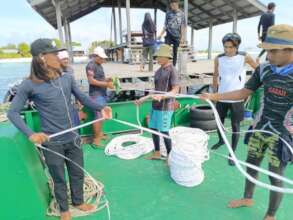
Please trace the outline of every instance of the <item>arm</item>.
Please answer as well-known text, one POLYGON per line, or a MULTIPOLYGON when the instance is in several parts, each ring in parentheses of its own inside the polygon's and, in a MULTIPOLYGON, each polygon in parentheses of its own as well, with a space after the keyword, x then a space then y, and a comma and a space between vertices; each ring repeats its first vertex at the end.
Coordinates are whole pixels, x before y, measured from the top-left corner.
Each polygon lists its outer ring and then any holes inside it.
POLYGON ((185 34, 186 28, 184 25, 181 29, 181 36, 180 43, 183 44, 185 39, 185 34))
POLYGON ((17 90, 17 93, 12 102, 9 110, 7 114, 7 115, 9 119, 14 125, 16 127, 23 133, 28 137, 30 137, 34 132, 26 125, 24 121, 20 115, 21 111, 23 108, 25 104, 28 99, 29 95, 29 89, 28 84, 24 82, 17 90))
POLYGON ((86 106, 95 111, 99 111, 104 107, 92 101, 89 97, 82 92, 80 90, 77 85, 75 80, 71 76, 71 90, 74 96, 85 106, 86 106))
POLYGON ((158 37, 159 39, 165 34, 166 30, 165 26, 158 37))
POLYGON ((134 101, 134 104, 139 105, 140 105, 147 100, 151 98, 152 98, 153 95, 149 94, 149 95, 142 97, 139 99, 134 101))
POLYGON ((99 87, 103 87, 112 89, 114 88, 113 85, 112 81, 101 81, 94 79, 93 75, 87 74, 88 81, 90 85, 96 86, 99 87))
POLYGON ((214 101, 225 100, 238 100, 245 99, 260 87, 262 84, 260 77, 260 69, 258 66, 257 68, 252 76, 247 82, 245 85, 245 88, 238 90, 230 92, 224 93, 211 93, 213 94, 208 93, 200 95, 200 98, 203 99, 209 99, 214 101))
POLYGON ((254 70, 256 69, 258 65, 251 56, 247 54, 245 58, 245 63, 249 64, 254 70))
POLYGON ((273 14, 272 23, 272 25, 275 25, 275 14, 273 14))
POLYGON ((163 29, 158 37, 159 39, 165 34, 167 27, 167 12, 166 14, 165 21, 163 29))
POLYGON ((186 14, 182 13, 183 19, 182 18, 181 29, 181 36, 180 41, 183 45, 185 38, 185 34, 187 29, 187 25, 185 17, 185 15, 186 14))
POLYGON ((214 69, 213 78, 213 82, 212 87, 214 92, 216 92, 218 89, 218 82, 219 84, 218 79, 219 75, 218 66, 219 65, 218 62, 218 58, 219 57, 215 58, 214 63, 214 69))
POLYGON ((200 98, 205 99, 209 99, 213 101, 226 100, 240 100, 245 99, 250 95, 254 92, 253 91, 245 88, 243 88, 243 89, 230 92, 224 93, 216 93, 204 94, 200 95, 200 98))

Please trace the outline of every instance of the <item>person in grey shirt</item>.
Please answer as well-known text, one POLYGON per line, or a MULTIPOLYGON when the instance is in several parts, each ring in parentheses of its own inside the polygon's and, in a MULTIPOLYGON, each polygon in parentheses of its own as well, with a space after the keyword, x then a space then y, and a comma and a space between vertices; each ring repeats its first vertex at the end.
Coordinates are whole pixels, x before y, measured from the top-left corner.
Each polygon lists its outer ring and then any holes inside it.
MULTIPOLYGON (((91 53, 92 58, 86 67, 86 72, 89 85, 89 94, 91 98, 95 103, 105 106, 108 100, 107 93, 107 89, 114 89, 112 78, 106 78, 104 70, 102 64, 106 62, 107 56, 103 48, 98 46, 94 50, 92 54, 91 53)), ((94 135, 92 145, 94 147, 100 147, 100 139, 106 139, 106 137, 102 131, 102 122, 99 121, 93 124, 93 129, 94 135)), ((98 110, 95 115, 96 119, 101 117, 100 113, 98 110)))
MULTIPOLYGON (((71 93, 83 104, 94 110, 102 110, 102 115, 105 120, 111 118, 112 112, 111 108, 101 106, 91 101, 91 99, 79 90, 72 75, 67 73, 62 73, 61 68, 60 61, 57 55, 59 51, 53 41, 49 39, 38 39, 31 44, 31 53, 33 57, 31 65, 31 73, 28 79, 24 80, 19 88, 8 112, 8 117, 15 126, 28 137, 30 141, 36 144, 41 144, 50 150, 61 154, 75 162, 83 168, 83 154, 80 146, 81 142, 79 137, 75 132, 71 132, 49 139, 49 135, 71 128, 73 126, 71 119, 72 110, 71 93), (41 132, 36 133, 27 126, 20 115, 25 103, 28 99, 32 100, 40 115, 41 127, 41 132)), ((71 220, 71 215, 69 209, 67 194, 64 165, 67 166, 71 189, 72 205, 83 211, 91 211, 95 209, 93 205, 85 203, 83 197, 83 189, 84 175, 82 170, 72 163, 57 155, 51 152, 44 150, 45 160, 54 183, 54 193, 60 208, 61 220, 71 220)))
POLYGON ((177 53, 179 45, 184 43, 184 36, 186 29, 187 24, 186 23, 185 15, 179 8, 179 0, 170 0, 170 8, 171 10, 166 13, 165 25, 161 33, 158 38, 160 39, 164 34, 166 31, 165 43, 169 45, 173 45, 173 65, 176 66, 177 60, 177 53))

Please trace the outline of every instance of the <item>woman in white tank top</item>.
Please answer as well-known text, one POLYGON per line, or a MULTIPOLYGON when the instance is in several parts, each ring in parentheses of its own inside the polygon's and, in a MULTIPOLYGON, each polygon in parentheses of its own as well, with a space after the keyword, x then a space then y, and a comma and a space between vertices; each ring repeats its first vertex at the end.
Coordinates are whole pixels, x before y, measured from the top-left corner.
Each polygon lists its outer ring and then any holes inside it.
MULTIPOLYGON (((214 92, 223 93, 241 89, 243 88, 246 81, 246 70, 245 65, 248 64, 254 69, 258 66, 256 63, 249 55, 244 52, 239 52, 238 49, 241 42, 241 37, 236 33, 230 33, 232 34, 227 34, 223 37, 222 41, 224 48, 224 53, 216 57, 214 62, 213 87, 214 92)), ((240 123, 243 119, 244 111, 244 107, 243 100, 231 101, 233 100, 222 100, 216 104, 217 110, 220 116, 222 123, 224 123, 226 116, 228 111, 231 111, 231 123, 233 132, 238 132, 240 131, 240 123)), ((232 138, 232 147, 234 151, 237 146, 239 138, 239 134, 233 133, 232 138)), ((221 136, 218 131, 219 138, 219 142, 212 147, 213 150, 217 149, 224 144, 221 136)), ((233 161, 229 160, 229 165, 234 165, 233 161)))

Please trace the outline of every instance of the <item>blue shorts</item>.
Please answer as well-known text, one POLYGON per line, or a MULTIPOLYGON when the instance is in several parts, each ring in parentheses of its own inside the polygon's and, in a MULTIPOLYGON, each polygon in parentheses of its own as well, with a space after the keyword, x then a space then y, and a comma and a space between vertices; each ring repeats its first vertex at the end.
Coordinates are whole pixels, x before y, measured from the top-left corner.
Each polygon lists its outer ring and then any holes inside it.
MULTIPOLYGON (((93 96, 91 97, 94 102, 102 106, 103 107, 105 107, 107 103, 108 100, 106 96, 93 96)), ((99 111, 97 111, 95 117, 96 119, 101 118, 101 112, 99 111)))
POLYGON ((151 113, 150 117, 149 128, 155 129, 162 132, 166 132, 170 130, 171 126, 173 111, 168 111, 152 110, 151 113))

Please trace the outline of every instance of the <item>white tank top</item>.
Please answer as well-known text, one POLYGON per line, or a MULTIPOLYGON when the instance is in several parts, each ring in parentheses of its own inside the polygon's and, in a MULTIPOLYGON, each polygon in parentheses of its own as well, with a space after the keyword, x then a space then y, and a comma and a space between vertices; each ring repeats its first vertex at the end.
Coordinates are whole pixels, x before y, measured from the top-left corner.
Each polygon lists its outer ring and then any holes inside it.
MULTIPOLYGON (((236 90, 243 89, 246 81, 246 74, 245 61, 246 53, 242 52, 238 52, 237 55, 233 56, 234 57, 229 57, 224 54, 219 55, 218 58, 219 83, 219 87, 218 92, 221 93, 230 92, 236 90)), ((227 102, 231 103, 236 102, 240 102, 244 100, 239 100, 235 101, 231 100, 222 100, 219 102, 227 102)))

